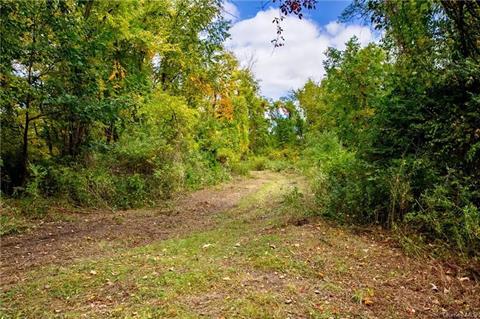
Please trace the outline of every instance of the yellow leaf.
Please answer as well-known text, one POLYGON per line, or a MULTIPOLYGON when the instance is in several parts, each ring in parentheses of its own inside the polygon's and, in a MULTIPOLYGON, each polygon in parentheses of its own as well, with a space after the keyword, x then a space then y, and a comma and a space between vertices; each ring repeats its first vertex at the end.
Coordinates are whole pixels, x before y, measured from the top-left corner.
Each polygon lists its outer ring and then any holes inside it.
POLYGON ((373 301, 370 297, 364 297, 362 301, 365 305, 370 306, 368 305, 373 305, 374 302, 373 301))

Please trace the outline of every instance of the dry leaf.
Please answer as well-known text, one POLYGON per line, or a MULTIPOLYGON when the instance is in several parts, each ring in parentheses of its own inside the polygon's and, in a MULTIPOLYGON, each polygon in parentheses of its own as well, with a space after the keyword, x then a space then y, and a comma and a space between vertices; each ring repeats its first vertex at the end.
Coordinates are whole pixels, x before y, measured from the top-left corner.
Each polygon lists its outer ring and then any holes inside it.
POLYGON ((362 301, 364 304, 368 306, 373 305, 374 302, 373 301, 370 297, 364 297, 362 301))

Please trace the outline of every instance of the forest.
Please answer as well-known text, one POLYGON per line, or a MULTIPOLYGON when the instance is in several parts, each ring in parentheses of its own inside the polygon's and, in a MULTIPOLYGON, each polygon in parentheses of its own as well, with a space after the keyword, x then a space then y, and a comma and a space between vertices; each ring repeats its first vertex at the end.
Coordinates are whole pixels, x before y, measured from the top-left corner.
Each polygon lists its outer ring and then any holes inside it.
MULTIPOLYGON (((310 80, 281 99, 266 98, 252 69, 244 66, 225 45, 233 23, 226 18, 223 0, 43 0, 29 1, 1 0, 0 86, 1 282, 0 318, 170 318, 340 318, 361 316, 367 318, 477 318, 480 314, 480 79, 480 5, 479 1, 429 0, 351 0, 339 18, 340 22, 360 21, 380 34, 378 41, 363 45, 355 35, 341 48, 328 47, 323 64, 325 73, 320 81, 310 80)), ((306 19, 311 11, 322 10, 322 0, 276 0, 268 3, 279 11, 270 36, 272 50, 284 50, 290 39, 284 36, 284 18, 306 19)))

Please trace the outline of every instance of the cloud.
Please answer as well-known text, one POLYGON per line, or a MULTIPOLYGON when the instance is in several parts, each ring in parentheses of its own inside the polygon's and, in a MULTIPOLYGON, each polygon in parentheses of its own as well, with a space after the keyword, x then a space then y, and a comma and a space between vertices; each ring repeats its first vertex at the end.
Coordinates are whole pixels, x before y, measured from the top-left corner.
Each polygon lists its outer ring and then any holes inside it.
POLYGON ((222 5, 221 12, 222 15, 224 19, 232 22, 233 23, 237 22, 240 18, 240 13, 237 7, 231 2, 227 0, 224 0, 222 5))
POLYGON ((326 31, 331 37, 332 44, 331 46, 342 49, 345 47, 345 43, 349 40, 354 36, 358 38, 361 45, 364 46, 371 42, 376 40, 373 34, 369 28, 364 26, 358 25, 346 25, 341 23, 335 22, 331 22, 325 26, 326 31))
POLYGON ((310 78, 317 81, 324 76, 323 62, 325 58, 324 52, 329 47, 344 49, 345 43, 354 35, 358 37, 360 42, 363 46, 376 39, 368 27, 357 25, 348 25, 340 23, 332 22, 323 27, 318 26, 314 21, 306 19, 301 20, 295 17, 286 17, 281 26, 284 30, 285 46, 274 49, 271 40, 276 36, 276 28, 272 21, 279 14, 278 10, 271 9, 260 11, 253 18, 236 22, 230 30, 231 37, 225 44, 226 48, 232 51, 239 60, 243 66, 249 66, 257 79, 260 81, 261 93, 267 97, 276 99, 287 94, 291 90, 300 88, 310 78))

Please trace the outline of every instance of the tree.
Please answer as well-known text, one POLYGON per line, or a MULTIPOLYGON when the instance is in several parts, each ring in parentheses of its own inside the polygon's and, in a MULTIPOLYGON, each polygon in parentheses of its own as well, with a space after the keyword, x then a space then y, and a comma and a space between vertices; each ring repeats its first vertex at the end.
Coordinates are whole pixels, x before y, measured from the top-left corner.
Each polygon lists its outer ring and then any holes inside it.
POLYGON ((273 0, 274 3, 278 3, 280 11, 280 16, 274 18, 272 22, 276 25, 277 31, 277 37, 270 42, 276 47, 280 47, 284 45, 283 29, 281 26, 281 22, 289 15, 294 15, 301 19, 303 18, 303 14, 304 10, 311 10, 315 9, 318 0, 273 0))
POLYGON ((344 12, 344 17, 361 16, 383 31, 382 46, 370 45, 362 49, 353 41, 348 42, 345 51, 328 49, 325 66, 326 76, 318 86, 310 82, 296 94, 301 105, 305 109, 310 132, 321 131, 307 144, 319 150, 310 152, 319 160, 320 179, 323 183, 322 200, 331 213, 365 222, 379 222, 388 226, 398 223, 405 223, 428 239, 442 238, 463 251, 476 254, 480 245, 480 144, 479 123, 480 70, 478 46, 480 36, 478 32, 480 19, 480 5, 475 2, 439 1, 401 1, 357 0, 344 12), (333 148, 339 155, 327 154, 333 148), (467 36, 465 27, 473 29, 467 36))

